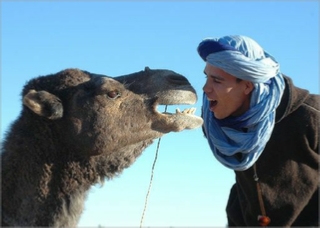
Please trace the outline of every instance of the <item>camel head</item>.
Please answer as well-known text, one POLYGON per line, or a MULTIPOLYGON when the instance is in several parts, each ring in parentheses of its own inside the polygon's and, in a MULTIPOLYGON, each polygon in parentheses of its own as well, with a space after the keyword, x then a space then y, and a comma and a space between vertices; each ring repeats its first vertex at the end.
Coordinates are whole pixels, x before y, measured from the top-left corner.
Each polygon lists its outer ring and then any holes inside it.
POLYGON ((162 113, 157 110, 158 105, 194 104, 197 100, 196 93, 186 78, 172 71, 166 70, 151 70, 147 67, 144 71, 117 77, 94 74, 76 69, 69 69, 50 75, 38 77, 30 80, 25 86, 22 92, 23 106, 21 114, 11 126, 3 142, 1 157, 2 167, 1 171, 2 181, 2 225, 19 226, 36 226, 75 227, 81 215, 86 195, 92 185, 114 177, 130 166, 143 151, 155 139, 167 133, 196 128, 202 126, 202 119, 194 115, 194 109, 188 109, 182 112, 170 113, 162 113))
POLYGON ((56 74, 37 78, 31 81, 24 89, 24 96, 23 101, 29 112, 36 115, 32 118, 46 121, 60 134, 60 143, 66 145, 62 148, 68 148, 82 155, 96 155, 117 153, 119 150, 131 148, 144 144, 150 144, 153 139, 160 137, 165 133, 181 131, 187 129, 193 129, 202 126, 202 119, 194 114, 193 108, 173 113, 162 113, 157 110, 158 105, 194 104, 197 100, 196 92, 185 77, 169 70, 152 70, 146 67, 144 71, 122 76, 114 77, 91 73, 74 69, 69 69, 56 74))

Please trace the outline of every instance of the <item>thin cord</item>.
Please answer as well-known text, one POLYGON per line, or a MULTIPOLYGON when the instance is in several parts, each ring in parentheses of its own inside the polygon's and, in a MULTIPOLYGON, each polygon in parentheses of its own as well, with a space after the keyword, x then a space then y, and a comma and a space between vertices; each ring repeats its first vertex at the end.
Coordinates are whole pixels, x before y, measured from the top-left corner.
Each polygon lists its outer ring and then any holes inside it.
MULTIPOLYGON (((144 217, 147 206, 149 196, 154 174, 154 170, 155 166, 158 156, 159 149, 161 138, 161 136, 158 140, 156 152, 154 161, 152 166, 151 175, 151 176, 148 189, 146 196, 145 201, 143 212, 141 218, 140 224, 140 228, 142 227, 144 217)), ((165 113, 167 110, 167 106, 165 106, 165 113)))
POLYGON ((265 206, 263 201, 262 194, 262 190, 260 184, 259 178, 257 174, 256 165, 255 163, 253 167, 254 173, 254 179, 256 183, 258 198, 259 203, 260 207, 260 208, 262 215, 258 215, 258 222, 260 226, 266 227, 270 224, 271 220, 266 214, 265 206))
POLYGON ((253 167, 254 173, 254 179, 256 182, 256 184, 258 196, 259 203, 261 212, 263 216, 266 216, 266 212, 263 200, 262 195, 261 187, 259 182, 259 178, 257 174, 256 168, 256 164, 255 163, 253 167))

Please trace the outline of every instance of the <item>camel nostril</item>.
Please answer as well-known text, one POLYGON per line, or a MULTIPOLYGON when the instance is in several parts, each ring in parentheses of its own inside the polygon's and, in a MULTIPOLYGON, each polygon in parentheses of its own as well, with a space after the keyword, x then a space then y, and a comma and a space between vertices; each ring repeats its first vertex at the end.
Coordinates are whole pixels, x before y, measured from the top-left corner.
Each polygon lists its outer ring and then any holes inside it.
POLYGON ((190 85, 189 81, 183 76, 179 75, 171 75, 167 77, 167 80, 171 83, 183 85, 190 85))

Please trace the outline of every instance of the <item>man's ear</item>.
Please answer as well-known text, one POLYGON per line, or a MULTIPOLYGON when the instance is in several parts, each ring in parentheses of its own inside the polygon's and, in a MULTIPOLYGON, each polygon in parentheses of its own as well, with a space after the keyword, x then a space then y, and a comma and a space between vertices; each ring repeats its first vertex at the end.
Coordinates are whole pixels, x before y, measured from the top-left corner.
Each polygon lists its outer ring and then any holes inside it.
POLYGON ((56 96, 46 91, 40 91, 30 90, 23 98, 23 104, 26 106, 35 113, 40 116, 42 116, 52 120, 58 119, 62 117, 63 115, 63 106, 61 100, 56 96))
POLYGON ((254 86, 252 82, 245 80, 244 82, 245 86, 245 90, 244 91, 246 95, 250 94, 254 88, 254 86))

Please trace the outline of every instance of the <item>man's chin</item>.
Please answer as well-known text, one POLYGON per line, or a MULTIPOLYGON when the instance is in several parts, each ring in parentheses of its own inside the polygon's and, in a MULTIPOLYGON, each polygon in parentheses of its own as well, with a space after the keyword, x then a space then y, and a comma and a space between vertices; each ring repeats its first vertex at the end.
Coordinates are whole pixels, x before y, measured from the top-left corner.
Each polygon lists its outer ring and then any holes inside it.
POLYGON ((214 115, 216 119, 221 120, 227 117, 223 116, 222 116, 217 113, 213 112, 214 115))

